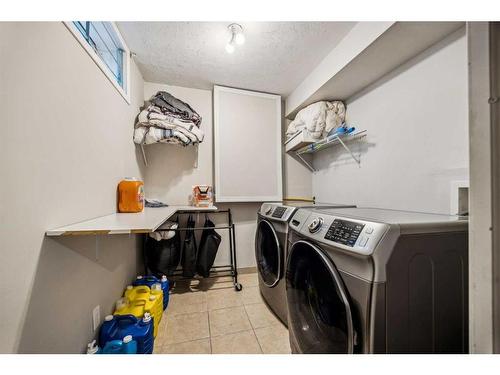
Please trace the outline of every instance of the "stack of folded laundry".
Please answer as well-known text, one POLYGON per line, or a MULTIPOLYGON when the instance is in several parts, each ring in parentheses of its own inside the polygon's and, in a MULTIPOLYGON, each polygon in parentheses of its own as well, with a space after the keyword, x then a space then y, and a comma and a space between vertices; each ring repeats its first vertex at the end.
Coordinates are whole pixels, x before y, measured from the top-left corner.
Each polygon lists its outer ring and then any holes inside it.
POLYGON ((346 107, 342 101, 321 101, 312 104, 304 108, 298 112, 295 118, 289 125, 286 134, 288 138, 301 131, 307 132, 312 138, 318 139, 326 137, 332 129, 336 129, 342 126, 345 121, 346 111, 346 107))
POLYGON ((202 142, 204 137, 203 131, 199 129, 202 120, 198 113, 187 104, 164 91, 158 91, 146 104, 143 110, 139 113, 138 120, 135 126, 134 135, 134 143, 139 144, 166 143, 186 145, 197 144, 202 142))

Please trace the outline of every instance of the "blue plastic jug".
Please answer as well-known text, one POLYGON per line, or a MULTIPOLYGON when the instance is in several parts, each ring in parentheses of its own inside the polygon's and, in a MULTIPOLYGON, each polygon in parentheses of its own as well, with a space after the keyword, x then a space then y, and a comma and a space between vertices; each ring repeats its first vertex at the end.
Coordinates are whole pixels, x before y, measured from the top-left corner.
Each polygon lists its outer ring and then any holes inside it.
POLYGON ((137 343, 135 339, 134 341, 131 335, 128 335, 123 338, 122 343, 122 354, 137 354, 137 343))
POLYGON ((132 315, 107 315, 100 329, 99 338, 99 343, 103 349, 108 342, 118 340, 122 340, 128 335, 132 336, 136 344, 136 352, 140 354, 152 354, 154 346, 153 327, 153 321, 150 315, 147 312, 141 320, 132 315))
POLYGON ((122 350, 122 346, 123 344, 122 340, 111 340, 113 341, 108 341, 104 346, 101 351, 100 354, 121 354, 122 350))
POLYGON ((157 283, 161 284, 161 286, 163 293, 163 307, 164 311, 167 308, 169 300, 169 294, 170 284, 166 276, 164 274, 160 279, 152 275, 145 276, 139 275, 133 283, 133 286, 145 285, 151 288, 153 284, 157 283))

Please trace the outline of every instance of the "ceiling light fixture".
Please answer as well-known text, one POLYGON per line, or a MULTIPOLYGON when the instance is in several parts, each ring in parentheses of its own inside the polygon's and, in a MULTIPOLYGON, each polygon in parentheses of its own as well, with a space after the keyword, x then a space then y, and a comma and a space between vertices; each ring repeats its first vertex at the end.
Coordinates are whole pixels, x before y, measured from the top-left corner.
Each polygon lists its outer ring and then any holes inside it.
POLYGON ((242 26, 236 23, 233 23, 228 26, 228 29, 231 35, 230 39, 227 44, 225 48, 227 53, 231 54, 234 52, 235 48, 235 44, 239 45, 243 45, 245 42, 245 37, 243 33, 243 29, 242 26))

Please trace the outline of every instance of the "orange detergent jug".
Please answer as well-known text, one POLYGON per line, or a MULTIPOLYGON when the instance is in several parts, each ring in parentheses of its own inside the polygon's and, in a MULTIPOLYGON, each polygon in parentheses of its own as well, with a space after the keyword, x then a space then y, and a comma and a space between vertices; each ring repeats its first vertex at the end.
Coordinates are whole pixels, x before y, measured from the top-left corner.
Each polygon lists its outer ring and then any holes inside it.
POLYGON ((127 177, 119 183, 118 188, 118 212, 131 213, 142 212, 144 208, 144 183, 136 178, 129 178, 127 177))

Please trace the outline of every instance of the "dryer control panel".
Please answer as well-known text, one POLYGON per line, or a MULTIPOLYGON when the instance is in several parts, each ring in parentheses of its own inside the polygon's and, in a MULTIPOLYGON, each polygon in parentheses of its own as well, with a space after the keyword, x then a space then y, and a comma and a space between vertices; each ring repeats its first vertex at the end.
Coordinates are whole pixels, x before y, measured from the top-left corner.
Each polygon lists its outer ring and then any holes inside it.
POLYGON ((299 209, 290 222, 290 226, 306 237, 350 252, 354 252, 363 255, 369 255, 374 252, 380 240, 389 228, 387 224, 372 222, 346 217, 339 217, 304 209, 299 209))

